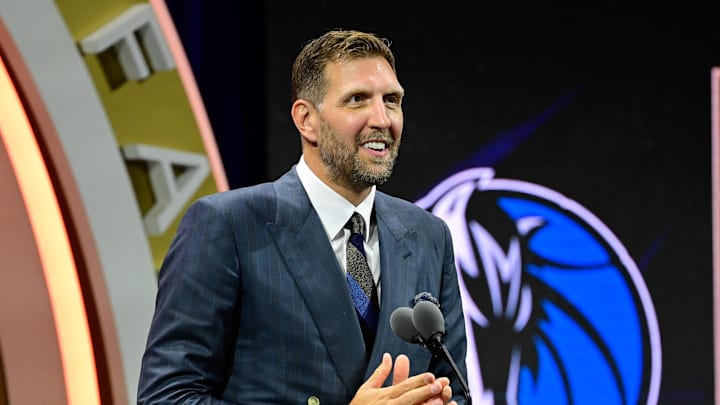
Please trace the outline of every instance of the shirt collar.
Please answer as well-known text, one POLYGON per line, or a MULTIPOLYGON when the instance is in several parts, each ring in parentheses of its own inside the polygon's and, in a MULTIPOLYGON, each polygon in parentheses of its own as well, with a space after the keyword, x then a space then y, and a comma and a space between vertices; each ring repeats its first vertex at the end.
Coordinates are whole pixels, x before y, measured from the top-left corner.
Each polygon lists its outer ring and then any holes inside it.
POLYGON ((334 239, 343 229, 348 220, 354 212, 360 213, 365 221, 366 227, 364 234, 367 241, 369 234, 369 227, 376 189, 376 186, 372 186, 369 194, 358 206, 354 206, 347 200, 324 183, 312 172, 302 155, 296 167, 298 176, 311 202, 317 213, 330 240, 334 239))

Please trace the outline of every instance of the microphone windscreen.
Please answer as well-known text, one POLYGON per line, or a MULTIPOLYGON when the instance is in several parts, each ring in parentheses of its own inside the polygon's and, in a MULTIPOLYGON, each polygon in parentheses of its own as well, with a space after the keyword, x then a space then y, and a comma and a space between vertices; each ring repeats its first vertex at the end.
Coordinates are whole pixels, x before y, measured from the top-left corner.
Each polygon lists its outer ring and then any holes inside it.
POLYGON ((418 334, 413 323, 413 310, 408 307, 399 307, 393 311, 390 317, 390 322, 391 328, 396 335, 405 341, 412 343, 417 343, 416 339, 418 334))
POLYGON ((412 311, 412 319, 415 329, 419 332, 423 339, 428 340, 434 335, 438 333, 445 334, 445 326, 444 317, 438 306, 429 301, 419 301, 414 307, 412 311))

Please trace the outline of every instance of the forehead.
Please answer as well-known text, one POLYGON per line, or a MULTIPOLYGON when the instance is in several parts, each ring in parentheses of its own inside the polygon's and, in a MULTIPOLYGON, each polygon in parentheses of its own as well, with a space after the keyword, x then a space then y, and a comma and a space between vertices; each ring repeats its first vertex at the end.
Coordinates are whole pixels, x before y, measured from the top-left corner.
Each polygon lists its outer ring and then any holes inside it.
POLYGON ((383 57, 371 57, 330 62, 326 65, 325 69, 329 85, 329 92, 340 92, 340 93, 357 90, 388 92, 403 92, 402 88, 395 73, 389 63, 383 57))

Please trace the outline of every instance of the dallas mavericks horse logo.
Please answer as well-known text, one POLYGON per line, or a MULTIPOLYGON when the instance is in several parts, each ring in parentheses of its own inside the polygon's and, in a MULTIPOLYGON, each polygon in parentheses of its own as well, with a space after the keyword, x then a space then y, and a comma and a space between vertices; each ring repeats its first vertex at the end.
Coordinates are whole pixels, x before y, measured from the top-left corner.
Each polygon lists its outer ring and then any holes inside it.
POLYGON ((475 404, 579 404, 628 405, 656 403, 660 384, 661 354, 658 326, 650 296, 635 263, 611 231, 596 217, 577 203, 556 192, 531 183, 495 178, 491 168, 474 168, 456 174, 442 182, 416 204, 444 219, 451 228, 465 311, 468 340, 468 382, 475 404))

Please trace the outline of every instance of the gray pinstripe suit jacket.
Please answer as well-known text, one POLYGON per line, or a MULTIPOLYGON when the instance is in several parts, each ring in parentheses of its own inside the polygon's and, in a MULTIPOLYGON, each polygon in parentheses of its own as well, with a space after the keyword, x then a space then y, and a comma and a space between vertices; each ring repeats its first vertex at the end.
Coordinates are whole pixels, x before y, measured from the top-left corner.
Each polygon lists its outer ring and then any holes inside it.
POLYGON ((293 168, 275 182, 210 195, 195 202, 186 212, 160 271, 156 308, 143 357, 137 403, 270 404, 305 404, 313 395, 323 404, 346 404, 379 363, 385 351, 395 356, 403 352, 410 357, 412 375, 429 370, 450 377, 457 401, 462 404, 462 392, 449 366, 418 345, 409 344, 394 335, 389 324, 390 313, 399 306, 410 306, 416 293, 426 291, 438 298, 446 321, 446 346, 465 374, 465 329, 450 234, 445 222, 413 204, 377 191, 374 205, 380 241, 382 305, 374 348, 368 361, 362 336, 343 273, 317 216, 293 168))

